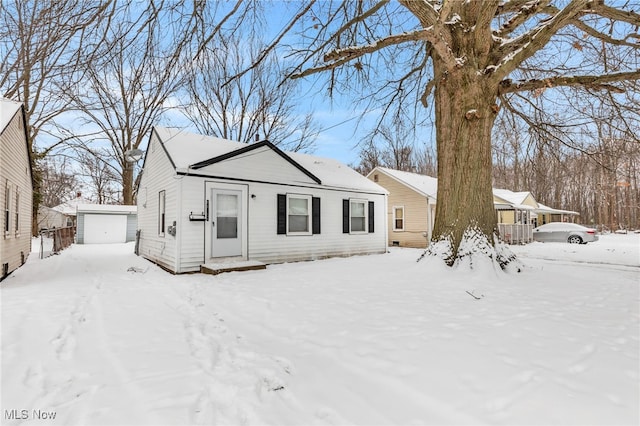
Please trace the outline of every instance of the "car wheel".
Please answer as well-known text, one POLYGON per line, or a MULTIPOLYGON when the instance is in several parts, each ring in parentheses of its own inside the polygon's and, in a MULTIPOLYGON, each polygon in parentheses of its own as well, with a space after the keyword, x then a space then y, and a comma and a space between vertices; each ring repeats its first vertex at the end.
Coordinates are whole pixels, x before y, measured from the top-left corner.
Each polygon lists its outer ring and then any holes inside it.
POLYGON ((572 244, 582 244, 582 242, 583 242, 581 237, 576 235, 573 235, 568 238, 568 242, 572 244))

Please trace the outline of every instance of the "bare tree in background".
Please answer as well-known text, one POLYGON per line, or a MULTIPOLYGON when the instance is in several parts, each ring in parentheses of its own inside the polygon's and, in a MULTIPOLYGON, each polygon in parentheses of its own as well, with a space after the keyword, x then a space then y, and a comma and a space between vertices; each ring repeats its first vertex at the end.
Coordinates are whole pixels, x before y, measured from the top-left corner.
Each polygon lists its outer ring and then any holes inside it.
POLYGON ((368 174, 375 166, 380 166, 402 171, 415 172, 419 172, 419 164, 423 162, 421 156, 424 153, 415 149, 416 134, 414 129, 404 125, 404 123, 395 122, 390 124, 378 124, 364 139, 360 152, 360 164, 355 168, 363 174, 368 174))
POLYGON ((300 115, 295 111, 302 95, 296 92, 297 83, 287 78, 276 55, 272 53, 249 72, 235 78, 244 69, 253 63, 263 51, 264 43, 252 36, 243 36, 237 34, 226 38, 220 37, 211 42, 198 56, 189 70, 187 81, 188 93, 188 103, 184 109, 185 114, 201 133, 246 143, 252 142, 255 138, 266 139, 287 151, 308 151, 312 147, 317 135, 317 128, 310 114, 300 115))
MULTIPOLYGON (((313 2, 300 8, 293 20, 300 23, 304 37, 297 49, 300 66, 292 75, 296 79, 328 70, 332 89, 340 82, 368 82, 371 77, 383 77, 384 83, 377 89, 369 88, 371 102, 383 102, 393 108, 427 102, 432 94, 434 99, 438 164, 438 201, 433 235, 435 241, 443 241, 450 247, 445 261, 451 266, 465 255, 480 252, 495 259, 492 246, 497 229, 492 192, 492 130, 497 113, 515 96, 563 87, 581 88, 598 94, 624 91, 622 82, 640 79, 637 61, 639 48, 637 28, 640 23, 637 5, 608 6, 603 1, 575 0, 565 2, 548 0, 503 2, 498 0, 476 1, 423 1, 401 0, 397 3, 382 0, 378 2, 339 3, 313 2), (583 61, 566 59, 578 43, 583 50, 604 45, 621 52, 617 57, 628 59, 618 63, 616 68, 604 67, 602 61, 583 61), (476 241, 459 252, 464 235, 476 241)), ((501 257, 499 261, 503 266, 509 261, 501 257)))
POLYGON ((40 173, 37 162, 65 141, 58 138, 54 131, 55 121, 68 106, 61 93, 62 83, 73 80, 95 57, 96 48, 101 42, 101 36, 98 32, 101 21, 108 20, 113 12, 113 3, 109 0, 53 0, 33 1, 3 0, 0 9, 0 89, 2 96, 24 103, 26 115, 28 142, 32 155, 34 195, 33 233, 37 232, 37 212, 40 201, 40 173))
POLYGON ((118 169, 104 159, 110 158, 110 152, 80 151, 78 160, 81 166, 81 175, 91 183, 92 192, 90 196, 97 204, 118 204, 120 200, 120 180, 118 174, 118 169))
POLYGON ((79 187, 79 182, 73 170, 69 159, 65 158, 61 160, 50 159, 42 162, 40 166, 42 175, 41 196, 41 202, 43 206, 53 207, 63 203, 74 197, 79 187))
POLYGON ((75 148, 84 148, 94 156, 102 154, 102 160, 116 168, 122 187, 122 203, 134 204, 134 165, 125 160, 125 152, 132 149, 139 149, 162 114, 171 107, 170 98, 182 83, 185 54, 190 44, 199 13, 200 4, 186 1, 169 3, 162 1, 145 3, 132 2, 119 5, 112 21, 104 22, 106 38, 99 48, 100 61, 93 61, 82 73, 82 77, 64 89, 74 109, 81 112, 82 125, 98 135, 93 138, 77 137, 75 148))

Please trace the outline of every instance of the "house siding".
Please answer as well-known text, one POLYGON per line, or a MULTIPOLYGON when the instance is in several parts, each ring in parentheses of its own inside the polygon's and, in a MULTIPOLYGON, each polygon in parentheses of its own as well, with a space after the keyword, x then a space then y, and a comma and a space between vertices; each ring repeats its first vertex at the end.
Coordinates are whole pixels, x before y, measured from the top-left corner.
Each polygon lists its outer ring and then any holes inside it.
POLYGON ((320 259, 335 256, 345 256, 363 254, 384 253, 386 249, 385 217, 386 205, 386 196, 381 194, 370 194, 355 192, 326 190, 319 188, 300 188, 261 184, 252 184, 249 188, 249 194, 255 194, 255 198, 249 197, 249 258, 269 263, 320 259), (320 198, 320 234, 306 235, 277 235, 277 195, 286 193, 305 195, 320 198), (342 200, 352 198, 374 202, 374 226, 376 233, 344 234, 342 223, 342 200))
POLYGON ((317 184, 312 179, 301 171, 291 165, 282 157, 268 147, 257 148, 257 149, 199 169, 198 172, 208 175, 221 177, 255 181, 270 182, 317 184))
POLYGON ((428 244, 428 231, 429 227, 428 222, 428 198, 380 171, 376 171, 369 178, 389 191, 388 202, 388 206, 386 214, 388 227, 388 244, 404 247, 425 248, 428 244), (404 230, 400 231, 394 230, 393 215, 393 207, 404 207, 404 230), (377 183, 374 178, 375 174, 379 177, 377 183))
POLYGON ((11 273, 24 263, 31 250, 32 200, 32 188, 30 163, 26 140, 22 110, 21 108, 13 117, 4 129, 0 128, 0 171, 0 279, 4 278, 3 273, 4 265, 7 264, 7 273, 11 273), (7 187, 11 196, 9 218, 9 231, 5 233, 5 204, 7 187), (16 201, 18 201, 18 231, 15 227, 15 213, 16 201))
POLYGON ((329 257, 362 254, 384 253, 386 249, 385 222, 386 196, 381 194, 367 194, 296 186, 261 183, 247 183, 185 176, 180 182, 182 201, 182 213, 178 222, 178 238, 181 250, 178 273, 199 271, 201 264, 206 262, 204 233, 211 222, 189 221, 189 213, 200 214, 205 212, 205 190, 207 183, 227 188, 230 183, 247 188, 246 197, 243 201, 248 208, 247 241, 247 259, 270 263, 276 263, 319 259, 329 257), (277 235, 277 195, 286 193, 306 195, 320 198, 320 207, 321 233, 310 235, 277 235), (374 202, 374 227, 377 232, 362 234, 342 234, 342 199, 355 198, 374 202))
POLYGON ((179 200, 177 191, 179 180, 171 163, 155 134, 153 132, 150 140, 137 198, 138 211, 137 226, 140 231, 139 254, 144 257, 172 271, 176 271, 177 263, 177 247, 176 238, 165 231, 164 236, 158 235, 158 222, 159 192, 165 190, 165 218, 166 228, 178 219, 179 200))

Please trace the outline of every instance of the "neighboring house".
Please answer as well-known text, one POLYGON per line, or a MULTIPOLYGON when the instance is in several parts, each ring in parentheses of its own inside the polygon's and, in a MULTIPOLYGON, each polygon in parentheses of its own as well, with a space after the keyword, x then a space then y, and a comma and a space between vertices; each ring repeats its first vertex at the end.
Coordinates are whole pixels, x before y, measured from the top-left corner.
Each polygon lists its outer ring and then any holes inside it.
POLYGON ((526 191, 520 192, 514 192, 504 189, 493 189, 494 206, 497 211, 499 224, 531 224, 535 225, 537 222, 537 215, 538 203, 530 192, 526 191))
POLYGON ((135 241, 135 237, 137 224, 137 206, 125 205, 108 205, 86 204, 78 204, 76 212, 77 227, 76 230, 76 240, 77 244, 90 244, 121 243, 135 241))
MULTIPOLYGON (((371 180, 378 183, 389 191, 387 212, 389 235, 388 245, 423 248, 427 246, 430 240, 434 223, 437 188, 437 179, 423 175, 380 167, 376 167, 366 176, 371 180)), ((535 226, 552 221, 565 221, 579 213, 570 211, 553 209, 538 203, 530 192, 514 192, 503 189, 493 189, 494 202, 501 239, 509 243, 526 243, 532 241, 532 230, 535 226)))
POLYGON ((369 179, 379 184, 389 192, 387 216, 388 226, 388 244, 393 246, 412 247, 422 248, 427 246, 430 240, 434 222, 437 187, 437 179, 428 176, 381 167, 377 167, 368 175, 369 179))
POLYGON ((91 201, 83 197, 81 192, 77 192, 76 197, 70 200, 53 207, 52 209, 60 213, 64 216, 64 224, 61 226, 65 227, 76 226, 77 219, 76 217, 78 205, 92 204, 91 201))
POLYGON ((552 222, 575 222, 576 217, 580 215, 578 212, 567 210, 555 209, 547 206, 539 202, 537 212, 538 212, 537 225, 541 225, 552 222))
POLYGON ((2 207, 0 245, 0 281, 20 266, 24 264, 31 250, 32 200, 33 196, 32 181, 32 174, 25 115, 23 105, 0 97, 0 203, 2 207))
POLYGON ((138 192, 138 228, 140 232, 137 248, 140 255, 175 273, 199 271, 204 263, 226 263, 244 260, 272 263, 307 260, 361 254, 384 253, 387 247, 385 214, 387 191, 338 161, 297 153, 286 153, 267 141, 246 144, 164 128, 154 128, 150 136, 138 192))
POLYGON ((40 205, 38 209, 38 217, 37 222, 39 231, 52 229, 57 228, 66 227, 68 222, 70 219, 64 214, 62 212, 50 207, 40 205))

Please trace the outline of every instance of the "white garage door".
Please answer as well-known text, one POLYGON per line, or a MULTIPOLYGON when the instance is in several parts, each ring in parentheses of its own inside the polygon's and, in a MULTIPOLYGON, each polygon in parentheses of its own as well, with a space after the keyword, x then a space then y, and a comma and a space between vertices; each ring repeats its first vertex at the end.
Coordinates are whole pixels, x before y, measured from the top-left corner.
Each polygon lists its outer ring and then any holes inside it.
POLYGON ((126 243, 127 215, 122 215, 86 214, 84 222, 84 244, 105 243, 126 243))

